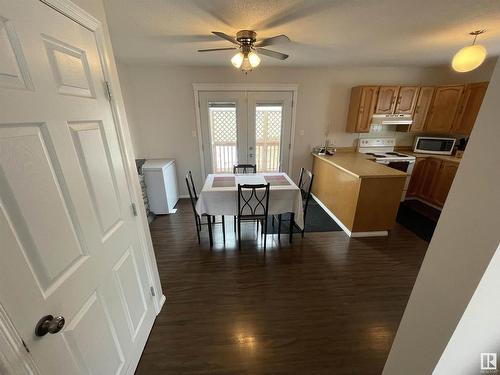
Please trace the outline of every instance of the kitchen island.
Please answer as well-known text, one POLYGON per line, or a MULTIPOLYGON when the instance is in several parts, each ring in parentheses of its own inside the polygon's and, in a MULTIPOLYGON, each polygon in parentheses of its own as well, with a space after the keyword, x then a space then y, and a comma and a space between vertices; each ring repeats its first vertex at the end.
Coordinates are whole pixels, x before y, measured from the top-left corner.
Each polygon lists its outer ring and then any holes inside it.
POLYGON ((314 154, 313 166, 314 180, 312 191, 315 198, 333 215, 337 222, 348 235, 354 237, 387 235, 389 230, 394 226, 407 174, 403 172, 375 162, 370 156, 355 152, 339 152, 332 156, 322 156, 314 154))

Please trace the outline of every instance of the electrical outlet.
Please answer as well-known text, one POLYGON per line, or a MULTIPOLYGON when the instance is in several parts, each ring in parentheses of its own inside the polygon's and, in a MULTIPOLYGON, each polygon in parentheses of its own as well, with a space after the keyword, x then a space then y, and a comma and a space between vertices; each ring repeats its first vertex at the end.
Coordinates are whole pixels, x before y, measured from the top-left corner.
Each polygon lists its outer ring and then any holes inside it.
POLYGON ((304 136, 305 134, 304 130, 302 130, 304 129, 300 130, 299 134, 301 135, 299 136, 304 136))

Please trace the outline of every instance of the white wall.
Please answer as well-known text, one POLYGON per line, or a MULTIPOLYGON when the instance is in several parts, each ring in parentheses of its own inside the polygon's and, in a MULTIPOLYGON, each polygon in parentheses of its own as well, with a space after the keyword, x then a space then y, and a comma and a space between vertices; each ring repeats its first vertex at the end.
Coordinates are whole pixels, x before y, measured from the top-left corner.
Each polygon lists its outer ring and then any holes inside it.
MULTIPOLYGON (((391 349, 383 374, 388 375, 412 375, 431 374, 447 345, 447 349, 435 373, 440 374, 479 373, 479 353, 484 350, 500 351, 498 308, 499 288, 499 274, 489 275, 466 311, 465 310, 500 242, 500 154, 497 149, 500 142, 500 62, 496 67, 468 145, 449 194, 433 237, 428 249, 391 349), (461 319, 451 343, 447 344, 461 319), (486 300, 487 295, 495 295, 494 300, 486 300), (495 319, 481 321, 484 316, 495 319), (450 369, 459 368, 459 372, 450 369)), ((496 260, 492 266, 495 271, 498 265, 496 260)))
POLYGON ((434 371, 434 375, 445 375, 449 374, 460 375, 477 374, 480 368, 480 353, 497 353, 497 359, 500 359, 500 324, 498 324, 498 314, 500 310, 500 259, 500 247, 498 247, 475 292, 467 308, 449 342, 434 371))
MULTIPOLYGON (((442 69, 345 67, 341 68, 267 68, 263 66, 250 73, 245 75, 231 67, 191 67, 137 66, 118 63, 118 68, 134 143, 136 148, 136 156, 144 158, 174 158, 178 160, 178 175, 182 176, 189 168, 193 171, 197 185, 201 184, 201 170, 197 139, 193 138, 193 132, 196 132, 195 111, 192 83, 295 83, 299 84, 295 141, 294 166, 295 173, 301 166, 310 167, 312 162, 310 154, 312 146, 324 143, 324 131, 329 126, 332 130, 330 136, 338 146, 354 146, 357 135, 344 132, 347 111, 351 87, 363 84, 390 84, 401 83, 432 84, 447 81, 442 69), (299 136, 301 130, 305 130, 305 136, 299 136)), ((491 65, 486 65, 479 79, 488 80, 491 73, 491 65)), ((181 194, 186 194, 184 184, 180 181, 181 194)), ((411 143, 411 136, 403 135, 402 139, 411 143)), ((461 81, 468 76, 461 76, 461 81)))

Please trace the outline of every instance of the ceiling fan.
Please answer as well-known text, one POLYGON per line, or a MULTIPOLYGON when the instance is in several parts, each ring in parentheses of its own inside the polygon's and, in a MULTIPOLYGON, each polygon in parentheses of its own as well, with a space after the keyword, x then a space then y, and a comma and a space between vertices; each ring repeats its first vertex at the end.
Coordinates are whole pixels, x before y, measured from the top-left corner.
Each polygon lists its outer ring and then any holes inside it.
POLYGON ((212 31, 213 34, 234 44, 234 47, 205 49, 198 50, 198 52, 207 52, 229 50, 240 50, 237 54, 232 57, 231 62, 236 68, 241 70, 246 73, 256 67, 260 64, 260 58, 257 53, 281 60, 286 60, 289 56, 285 54, 264 48, 261 48, 281 42, 287 42, 291 40, 286 36, 282 34, 272 37, 257 41, 257 32, 250 30, 241 30, 236 33, 236 38, 230 36, 222 32, 212 31))

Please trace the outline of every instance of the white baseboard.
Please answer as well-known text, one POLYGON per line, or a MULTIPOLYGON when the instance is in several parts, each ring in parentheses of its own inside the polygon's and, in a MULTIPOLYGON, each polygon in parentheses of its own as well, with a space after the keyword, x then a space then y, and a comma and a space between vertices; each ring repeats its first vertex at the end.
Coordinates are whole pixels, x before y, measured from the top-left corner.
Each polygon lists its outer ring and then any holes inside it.
POLYGON ((166 299, 165 295, 162 295, 162 296, 159 303, 159 308, 157 312, 157 316, 161 311, 163 306, 166 300, 166 299))
POLYGON ((359 232, 352 232, 342 223, 340 219, 339 219, 325 206, 315 195, 311 193, 311 195, 313 198, 324 210, 342 229, 348 236, 353 238, 360 237, 372 237, 387 236, 389 231, 381 231, 359 232))

